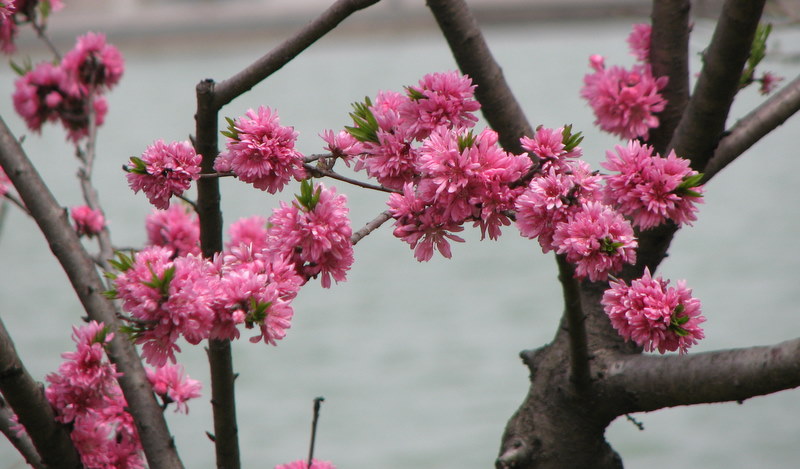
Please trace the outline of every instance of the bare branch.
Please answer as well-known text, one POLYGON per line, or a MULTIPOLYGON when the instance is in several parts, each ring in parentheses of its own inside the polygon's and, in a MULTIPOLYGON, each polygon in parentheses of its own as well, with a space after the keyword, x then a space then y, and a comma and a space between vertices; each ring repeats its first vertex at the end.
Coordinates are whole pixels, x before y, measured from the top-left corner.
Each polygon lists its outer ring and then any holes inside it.
POLYGON ((313 166, 314 165, 304 164, 304 168, 315 177, 329 177, 355 186, 382 192, 393 193, 403 193, 401 191, 384 187, 384 186, 371 184, 347 177, 333 171, 313 166))
POLYGON ((781 125, 790 117, 800 110, 800 75, 739 121, 731 128, 729 134, 722 139, 713 156, 704 170, 704 181, 707 181, 774 129, 781 125))
POLYGON ((726 0, 710 44, 704 55, 704 64, 691 98, 667 150, 674 149, 678 156, 690 159, 694 169, 703 169, 714 152, 716 147, 722 137, 729 111, 734 98, 738 90, 743 69, 750 52, 753 39, 766 0, 726 0))
POLYGON ((581 297, 578 283, 574 276, 574 269, 563 255, 557 255, 556 258, 559 270, 559 279, 562 285, 565 308, 565 315, 567 322, 570 350, 571 379, 580 393, 586 392, 591 384, 590 377, 589 356, 586 329, 584 323, 586 318, 581 305, 581 297))
POLYGON ((243 70, 232 77, 218 84, 213 104, 215 108, 219 109, 257 84, 284 66, 312 44, 339 25, 342 21, 355 12, 377 3, 380 0, 338 0, 321 15, 284 42, 243 70))
POLYGON ((12 444, 25 459, 27 464, 34 469, 46 469, 41 459, 28 435, 17 435, 12 428, 12 423, 11 419, 14 414, 12 410, 8 407, 4 400, 0 398, 0 433, 3 433, 12 444))
MULTIPOLYGON (((70 225, 64 209, 59 205, 2 119, 0 119, 0 164, 16 188, 19 195, 44 234, 55 257, 59 260, 84 308, 90 318, 106 324, 113 331, 119 329, 115 307, 102 293, 105 288, 91 257, 84 249, 77 235, 70 225)), ((118 380, 129 406, 128 410, 133 416, 150 467, 157 467, 161 469, 179 469, 183 467, 175 449, 165 421, 145 374, 142 364, 131 342, 122 334, 115 334, 108 351, 109 357, 123 375, 118 380)))
POLYGON ((0 322, 0 390, 8 403, 17 415, 20 423, 24 426, 35 448, 32 454, 25 450, 25 446, 19 447, 23 440, 9 437, 21 451, 28 461, 34 465, 42 465, 52 468, 75 469, 81 467, 81 459, 72 442, 67 428, 56 421, 54 413, 44 394, 42 386, 31 377, 18 356, 13 342, 1 319, 0 322))
POLYGON ((374 219, 366 224, 363 228, 356 232, 352 234, 351 238, 351 242, 354 246, 362 239, 375 230, 379 228, 382 224, 393 218, 389 211, 385 211, 380 214, 374 219))
POLYGON ((800 386, 800 339, 794 339, 771 346, 752 347, 685 355, 634 355, 618 356, 606 362, 606 378, 602 385, 610 395, 625 396, 624 413, 656 410, 664 407, 743 400, 800 386))
POLYGON ((504 78, 501 68, 494 59, 484 39, 476 20, 464 0, 428 0, 427 4, 439 25, 462 72, 470 77, 477 86, 475 94, 482 107, 482 111, 489 124, 499 135, 499 141, 505 150, 520 155, 523 151, 519 141, 520 137, 533 135, 533 130, 504 78))

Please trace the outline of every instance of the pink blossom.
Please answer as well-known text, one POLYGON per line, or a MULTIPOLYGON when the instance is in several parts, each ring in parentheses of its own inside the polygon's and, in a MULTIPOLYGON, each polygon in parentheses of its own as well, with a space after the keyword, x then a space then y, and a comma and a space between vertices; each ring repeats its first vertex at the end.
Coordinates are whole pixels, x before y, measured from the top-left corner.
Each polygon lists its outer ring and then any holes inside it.
POLYGON ((55 121, 59 118, 61 110, 60 106, 64 98, 67 78, 62 68, 55 66, 48 62, 42 62, 23 76, 15 81, 15 91, 13 95, 14 108, 25 121, 29 129, 39 133, 44 122, 49 121, 55 121))
POLYGON ((532 139, 524 135, 520 140, 521 145, 523 149, 534 154, 540 160, 540 171, 546 174, 549 170, 550 166, 555 166, 558 172, 569 171, 570 167, 567 158, 577 158, 581 156, 582 152, 581 148, 576 146, 569 151, 567 151, 563 140, 565 136, 563 127, 556 129, 546 128, 541 126, 536 129, 536 133, 532 139))
POLYGON ((351 158, 364 152, 363 144, 344 129, 335 134, 332 130, 325 130, 320 136, 327 144, 325 148, 330 151, 334 158, 341 158, 348 166, 351 158))
POLYGON ((0 197, 5 196, 9 191, 12 186, 12 183, 1 166, 0 169, 0 197))
MULTIPOLYGON (((308 460, 299 460, 288 463, 276 465, 274 469, 309 469, 307 461, 308 460)), ((310 469, 331 469, 335 469, 335 467, 331 462, 318 460, 319 459, 312 459, 312 463, 310 469)))
POLYGON ((419 82, 417 86, 410 86, 406 88, 409 99, 399 106, 400 114, 408 126, 410 134, 419 140, 424 139, 436 128, 442 126, 453 128, 472 127, 478 119, 473 113, 480 109, 480 103, 474 99, 474 92, 475 86, 470 78, 455 71, 450 72, 426 74, 419 82))
POLYGON ((645 63, 649 63, 650 59, 650 54, 651 34, 652 28, 650 24, 634 24, 631 32, 627 40, 632 54, 636 57, 638 61, 645 63))
POLYGON ((201 157, 194 150, 191 144, 185 141, 166 144, 161 140, 157 140, 147 148, 140 158, 131 158, 130 164, 127 168, 127 177, 129 185, 135 192, 143 191, 154 206, 160 209, 168 209, 171 195, 180 195, 190 187, 192 181, 199 179, 201 157))
POLYGON ((172 249, 175 256, 184 256, 189 254, 200 255, 200 230, 198 217, 191 210, 188 206, 180 205, 171 205, 165 210, 154 209, 146 218, 145 223, 149 245, 162 246, 172 249))
POLYGON ((211 306, 216 295, 217 277, 210 262, 202 258, 191 255, 173 259, 173 250, 158 246, 151 246, 136 254, 130 266, 114 278, 116 296, 122 300, 124 310, 130 314, 135 321, 132 326, 135 342, 142 345, 142 354, 149 364, 162 367, 168 359, 175 363, 175 352, 180 350, 176 342, 179 337, 184 337, 190 344, 196 344, 208 337, 213 326, 214 314, 211 306))
POLYGON ((450 216, 439 205, 430 205, 416 195, 412 184, 405 184, 402 194, 391 193, 388 203, 390 212, 395 220, 393 234, 409 244, 414 251, 415 258, 420 262, 431 260, 434 247, 446 258, 452 258, 449 241, 464 242, 463 238, 453 234, 462 231, 463 227, 459 223, 453 222, 450 216))
POLYGON ((6 0, 0 7, 0 50, 7 54, 12 54, 16 51, 16 47, 14 41, 18 28, 14 16, 16 12, 16 5, 15 0, 6 0))
POLYGON ((271 226, 268 230, 267 249, 275 255, 291 259, 295 263, 298 274, 307 278, 313 278, 320 274, 322 287, 329 288, 331 284, 331 277, 338 282, 346 280, 346 273, 353 261, 352 244, 350 240, 352 233, 346 205, 346 196, 336 194, 335 188, 326 188, 320 183, 312 190, 317 200, 301 207, 296 204, 288 205, 282 202, 280 207, 274 211, 269 220, 271 226))
POLYGON ((605 292, 601 302, 613 326, 625 340, 632 340, 646 351, 657 350, 661 353, 678 350, 681 355, 705 336, 700 324, 706 321, 702 314, 700 301, 691 296, 692 290, 687 288, 684 281, 678 281, 676 287, 668 287, 669 282, 660 277, 652 278, 649 269, 645 269, 644 275, 639 279, 632 281, 630 287, 623 281, 613 281, 605 292))
POLYGON ((546 173, 533 178, 523 193, 515 201, 516 223, 522 235, 531 239, 537 238, 544 253, 557 248, 553 240, 553 235, 557 226, 565 222, 586 203, 600 199, 600 177, 592 173, 586 162, 576 161, 568 165, 569 170, 562 172, 559 166, 551 165, 546 173))
POLYGON ((214 166, 218 171, 229 168, 240 179, 259 189, 274 193, 282 190, 292 177, 299 180, 305 177, 305 171, 303 167, 303 155, 294 148, 297 135, 293 128, 280 125, 277 112, 273 112, 270 108, 261 106, 257 111, 248 110, 245 117, 240 117, 232 124, 227 133, 227 154, 219 156, 224 160, 214 166))
POLYGON ((593 56, 591 63, 596 72, 584 76, 584 86, 581 90, 581 96, 587 100, 596 115, 595 123, 603 130, 626 139, 633 139, 638 137, 647 138, 649 134, 649 129, 658 127, 659 121, 655 114, 664 110, 667 102, 659 92, 667 83, 667 77, 654 78, 648 66, 636 65, 629 70, 616 66, 606 69, 601 56, 593 56))
POLYGON ((696 219, 697 203, 702 203, 703 186, 699 185, 699 174, 692 170, 688 160, 677 157, 673 151, 665 158, 660 157, 650 146, 642 145, 637 141, 629 141, 627 147, 615 146, 616 154, 609 151, 605 162, 601 163, 603 167, 617 173, 605 176, 606 185, 605 200, 616 207, 623 214, 632 218, 634 225, 644 230, 660 225, 669 219, 680 225, 684 223, 690 224, 696 219))
POLYGON ((74 226, 79 236, 83 236, 92 237, 100 233, 105 227, 105 219, 101 211, 92 209, 85 205, 81 206, 72 207, 70 211, 71 215, 75 224, 74 226))
POLYGON ((553 236, 553 244, 558 254, 564 254, 567 261, 575 265, 575 278, 587 278, 591 281, 605 280, 609 273, 620 272, 624 263, 633 264, 636 259, 636 251, 637 243, 631 225, 618 213, 599 202, 593 201, 585 204, 565 222, 561 222, 556 226, 553 236))
POLYGON ((259 251, 266 247, 267 231, 267 226, 268 220, 260 216, 254 216, 252 217, 239 219, 230 226, 229 230, 230 242, 225 245, 229 250, 233 247, 243 244, 252 246, 253 251, 259 251))
POLYGON ((376 178, 380 184, 388 188, 399 190, 407 182, 413 181, 416 175, 415 165, 418 154, 417 149, 412 146, 411 137, 405 130, 399 128, 392 130, 379 129, 376 134, 377 142, 367 141, 363 142, 364 153, 355 166, 356 172, 365 168, 368 176, 376 178))
POLYGON ((146 375, 155 393, 160 396, 164 403, 168 403, 172 402, 176 403, 176 412, 182 412, 188 414, 189 409, 186 403, 189 399, 200 397, 201 383, 184 375, 183 367, 176 365, 165 365, 154 369, 146 368, 146 375))
POLYGON ((75 47, 64 56, 61 66, 70 78, 72 84, 77 87, 76 92, 87 93, 89 89, 102 90, 111 90, 120 80, 124 70, 124 61, 121 54, 117 48, 106 43, 106 38, 104 34, 89 32, 78 38, 75 47))
POLYGON ((769 94, 773 91, 778 87, 778 83, 785 79, 771 72, 764 72, 761 78, 757 80, 760 84, 759 92, 763 95, 769 94))

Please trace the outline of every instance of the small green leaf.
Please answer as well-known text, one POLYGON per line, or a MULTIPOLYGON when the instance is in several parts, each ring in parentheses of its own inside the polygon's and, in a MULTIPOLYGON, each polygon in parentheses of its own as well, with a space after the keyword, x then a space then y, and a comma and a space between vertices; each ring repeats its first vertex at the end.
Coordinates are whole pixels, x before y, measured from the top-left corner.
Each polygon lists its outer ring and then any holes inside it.
POLYGON ((564 126, 562 133, 562 142, 564 146, 564 151, 569 152, 573 151, 582 141, 584 138, 581 132, 578 132, 572 135, 572 124, 564 126))
POLYGON ((421 99, 426 99, 426 97, 423 93, 416 89, 410 86, 405 87, 407 94, 410 100, 417 101, 421 99))
POLYGON ((146 164, 141 158, 133 156, 134 157, 130 157, 130 161, 132 165, 123 166, 124 170, 130 173, 146 175, 148 173, 146 168, 146 164))
POLYGON ((224 130, 220 132, 223 136, 227 137, 235 141, 239 141, 239 134, 238 130, 236 126, 235 120, 229 117, 225 117, 225 119, 228 124, 227 130, 224 130))
POLYGON ((295 195, 297 202, 308 212, 313 210, 318 202, 321 194, 321 186, 318 186, 315 191, 312 179, 310 178, 304 180, 301 182, 300 193, 295 195))
POLYGON ((476 138, 471 129, 466 134, 460 135, 457 137, 459 153, 463 152, 466 148, 472 148, 475 142, 476 138))
POLYGON ((369 142, 379 143, 377 133, 380 128, 378 123, 374 115, 370 109, 372 103, 369 97, 365 97, 365 101, 362 103, 357 102, 352 104, 354 111, 349 114, 355 125, 353 126, 345 126, 345 130, 349 132, 353 137, 362 142, 371 141, 369 142))

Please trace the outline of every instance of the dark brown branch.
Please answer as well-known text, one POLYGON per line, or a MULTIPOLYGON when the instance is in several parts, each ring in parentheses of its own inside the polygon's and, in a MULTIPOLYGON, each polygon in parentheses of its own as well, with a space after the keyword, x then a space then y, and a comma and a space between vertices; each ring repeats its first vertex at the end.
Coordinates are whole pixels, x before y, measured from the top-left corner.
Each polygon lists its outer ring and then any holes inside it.
POLYGON ((477 86, 475 94, 482 107, 482 111, 488 123, 499 135, 499 141, 505 150, 517 154, 523 153, 519 140, 521 136, 533 136, 533 131, 521 107, 511 91, 503 75, 501 68, 494 59, 488 47, 476 20, 464 0, 428 0, 427 3, 448 43, 458 65, 462 72, 470 77, 477 86))
MULTIPOLYGON (((239 469, 241 464, 238 437, 238 430, 235 401, 233 362, 229 340, 209 340, 208 352, 212 393, 211 399, 214 421, 216 464, 219 469, 239 469)), ((218 153, 218 108, 214 105, 216 93, 214 81, 207 80, 198 84, 196 90, 197 97, 196 130, 195 148, 198 153, 202 155, 201 172, 205 174, 214 172, 213 165, 218 153)), ((202 178, 197 181, 198 197, 196 207, 200 224, 201 249, 204 256, 210 258, 216 253, 222 250, 222 215, 220 207, 219 178, 202 178)))
POLYGON ((288 63, 315 42, 336 27, 351 14, 377 3, 380 0, 338 0, 316 19, 303 28, 296 34, 243 70, 232 77, 219 83, 216 90, 213 106, 218 109, 244 93, 288 63))
POLYGON ((688 50, 690 27, 690 0, 656 0, 653 2, 651 43, 658 46, 650 48, 650 60, 654 76, 666 76, 669 80, 662 94, 667 101, 667 107, 658 115, 660 126, 651 131, 648 141, 658 153, 663 154, 681 118, 689 98, 689 54, 688 50))
POLYGON ((674 149, 678 156, 691 159, 693 169, 703 169, 713 154, 718 143, 722 137, 729 111, 734 98, 739 89, 740 78, 751 49, 753 39, 766 0, 726 0, 710 44, 704 55, 704 64, 691 98, 668 148, 674 149))
POLYGON ((366 183, 361 181, 344 176, 334 171, 316 167, 309 164, 303 164, 304 168, 314 177, 328 177, 359 187, 387 193, 401 193, 403 192, 395 189, 387 188, 383 186, 366 183))
POLYGON ((352 234, 351 238, 351 242, 354 246, 362 239, 375 230, 388 220, 392 219, 392 215, 389 211, 385 211, 380 214, 374 219, 366 224, 363 228, 356 232, 352 234))
MULTIPOLYGON (((59 205, 2 119, 0 119, 0 163, 47 240, 51 250, 62 266, 89 317, 108 326, 115 332, 118 328, 115 306, 102 294, 105 288, 91 257, 84 249, 76 233, 70 225, 65 210, 59 205)), ((179 469, 183 467, 176 451, 161 410, 155 398, 139 358, 131 342, 122 334, 115 334, 108 351, 109 357, 123 375, 119 379, 119 384, 128 403, 128 410, 133 415, 149 466, 161 469, 179 469)))
POLYGON ((12 410, 8 407, 4 400, 0 398, 0 433, 4 434, 11 443, 25 459, 26 463, 34 469, 46 469, 42 462, 40 457, 30 438, 27 434, 21 435, 17 435, 14 429, 12 429, 12 421, 11 419, 14 414, 12 410))
POLYGON ((800 386, 800 339, 794 339, 771 346, 762 346, 684 355, 626 355, 606 362, 606 378, 601 384, 611 396, 626 396, 622 413, 650 411, 666 407, 718 402, 739 401, 800 386))
POLYGON ((798 76, 734 125, 729 132, 720 142, 713 156, 704 170, 704 181, 707 181, 770 132, 782 124, 790 117, 800 110, 800 76, 798 76))
POLYGON ((563 255, 557 255, 556 258, 559 270, 559 280, 562 286, 565 308, 564 314, 567 322, 570 350, 571 379, 578 391, 582 393, 587 391, 591 383, 590 378, 589 355, 585 322, 586 318, 581 305, 581 297, 578 282, 574 277, 574 270, 563 255))
POLYGON ((43 392, 43 387, 30 376, 17 354, 14 344, 1 319, 0 322, 0 389, 5 399, 17 415, 20 423, 24 426, 35 448, 34 454, 22 453, 30 463, 46 466, 50 468, 74 469, 82 467, 80 457, 72 442, 67 428, 56 421, 54 413, 43 392))

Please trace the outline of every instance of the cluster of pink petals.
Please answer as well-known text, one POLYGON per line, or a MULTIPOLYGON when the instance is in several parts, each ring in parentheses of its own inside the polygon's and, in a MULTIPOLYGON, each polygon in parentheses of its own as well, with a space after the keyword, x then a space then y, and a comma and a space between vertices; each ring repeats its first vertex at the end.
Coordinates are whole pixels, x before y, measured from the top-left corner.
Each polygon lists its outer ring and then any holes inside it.
POLYGON ((623 281, 613 281, 603 295, 602 304, 614 328, 627 340, 632 340, 646 351, 657 350, 661 353, 677 350, 683 354, 693 345, 705 337, 700 324, 706 321, 701 314, 701 302, 693 297, 691 289, 687 288, 684 281, 678 281, 676 287, 669 287, 668 282, 659 277, 653 278, 647 268, 644 274, 639 280, 633 280, 629 286, 623 281))
MULTIPOLYGON (((40 132, 44 122, 60 122, 68 132, 68 137, 75 142, 88 135, 89 111, 87 97, 74 91, 74 81, 64 68, 47 62, 42 62, 15 82, 15 91, 12 98, 15 109, 24 120, 29 129, 35 132, 40 132)), ((107 102, 104 96, 97 96, 92 100, 95 125, 102 126, 107 110, 107 102)))
POLYGON ((216 296, 214 268, 209 261, 192 255, 174 258, 174 250, 159 246, 150 246, 135 255, 133 265, 117 275, 114 281, 116 296, 122 300, 124 310, 130 314, 135 325, 135 342, 142 345, 142 354, 150 365, 162 366, 169 360, 175 364, 175 352, 181 350, 176 342, 181 337, 191 344, 196 344, 209 336, 214 320, 213 302, 216 296))
POLYGON ((575 278, 587 278, 591 281, 607 280, 609 274, 619 272, 625 263, 632 264, 636 262, 636 249, 638 245, 631 225, 622 215, 600 202, 594 201, 585 204, 565 222, 558 224, 553 235, 553 244, 558 247, 556 253, 565 255, 567 261, 575 265, 575 278))
POLYGON ((76 46, 65 55, 60 66, 65 70, 68 76, 72 77, 71 83, 78 87, 75 92, 85 95, 90 91, 111 90, 120 80, 124 71, 124 59, 117 48, 107 43, 105 35, 101 33, 89 32, 77 39, 76 46))
POLYGON ((769 94, 773 91, 778 87, 778 83, 784 80, 784 78, 777 75, 772 72, 764 72, 761 77, 757 80, 760 84, 759 90, 760 94, 765 95, 769 94))
MULTIPOLYGON (((44 122, 60 122, 66 129, 70 140, 76 142, 89 135, 89 119, 93 114, 96 127, 102 125, 108 107, 107 100, 102 94, 118 83, 124 70, 124 61, 118 50, 113 46, 106 43, 104 35, 92 33, 79 37, 75 47, 65 55, 64 60, 57 66, 47 62, 40 63, 15 82, 14 107, 32 131, 39 132, 44 122)), ((4 28, 0 26, 0 37, 4 28)))
POLYGON ((654 115, 664 110, 667 102, 659 92, 667 85, 667 77, 654 78, 648 65, 635 65, 629 70, 616 66, 605 68, 603 57, 595 55, 589 59, 595 72, 584 77, 584 84, 580 95, 587 100, 596 115, 595 124, 605 131, 625 139, 648 138, 650 128, 657 128, 660 120, 654 115))
POLYGON ((566 171, 559 165, 553 165, 544 173, 538 175, 532 179, 525 190, 517 199, 515 204, 516 214, 516 224, 522 235, 532 239, 536 238, 545 253, 560 247, 553 241, 553 236, 558 225, 566 222, 588 202, 600 200, 602 194, 599 176, 591 172, 587 163, 583 161, 566 162, 566 171))
POLYGON ((0 50, 7 54, 11 54, 16 51, 16 47, 14 41, 18 28, 14 16, 17 11, 16 0, 5 0, 0 6, 0 50))
POLYGON ((177 256, 184 256, 189 254, 200 255, 200 230, 198 217, 193 213, 189 207, 180 204, 171 205, 165 210, 154 209, 146 218, 145 225, 149 245, 160 246, 172 249, 177 256))
POLYGON ((332 462, 317 460, 319 459, 313 459, 310 468, 307 461, 308 460, 299 460, 284 464, 275 465, 275 469, 336 469, 332 462))
POLYGON ((424 139, 436 129, 442 126, 452 128, 472 127, 478 119, 473 113, 480 109, 480 103, 474 99, 474 91, 476 86, 468 76, 462 75, 456 71, 441 73, 434 73, 425 75, 416 86, 407 87, 408 100, 404 100, 399 107, 400 116, 405 122, 409 132, 415 139, 420 140, 424 139))
POLYGON ((201 396, 201 391, 202 386, 199 381, 192 379, 184 374, 183 368, 178 365, 167 365, 154 369, 146 368, 146 375, 154 391, 162 400, 166 404, 175 402, 176 406, 176 412, 182 412, 188 414, 188 410, 187 401, 201 396))
POLYGON ((332 130, 325 130, 320 136, 326 144, 325 149, 329 151, 334 158, 341 158, 348 166, 352 158, 365 152, 363 144, 344 129, 335 134, 332 130))
POLYGON ((268 219, 259 215, 246 218, 242 218, 231 224, 229 231, 230 241, 225 245, 229 250, 243 244, 251 247, 252 250, 256 252, 266 248, 267 232, 268 219))
POLYGON ((563 127, 556 129, 548 128, 541 126, 536 129, 536 132, 533 138, 523 136, 520 140, 522 148, 535 156, 539 163, 539 171, 546 174, 552 166, 557 172, 569 172, 571 168, 568 158, 579 158, 582 154, 581 147, 576 147, 567 152, 564 142, 563 127))
POLYGON ((100 468, 139 469, 145 467, 141 455, 141 446, 132 417, 125 410, 127 404, 116 381, 119 374, 114 366, 106 358, 104 348, 113 337, 113 333, 107 332, 103 324, 94 321, 82 327, 73 329, 73 339, 76 343, 76 351, 62 354, 65 360, 60 366, 58 372, 47 376, 48 386, 44 393, 55 410, 57 421, 70 425, 72 439, 85 467, 100 468))
POLYGON ((70 213, 73 220, 75 229, 79 236, 84 236, 91 237, 100 233, 104 228, 106 223, 103 215, 101 211, 92 209, 85 205, 77 206, 71 208, 70 213))
POLYGON ((696 220, 697 203, 702 203, 703 186, 683 188, 682 184, 690 177, 699 174, 692 170, 688 160, 677 157, 673 151, 665 158, 660 157, 650 146, 640 144, 638 141, 629 141, 627 146, 615 146, 616 154, 607 151, 607 160, 600 164, 607 169, 616 172, 604 177, 606 183, 605 200, 623 214, 630 217, 635 225, 642 229, 649 229, 670 220, 679 225, 696 220))
POLYGON ((168 209, 170 198, 174 195, 180 195, 188 189, 193 181, 199 179, 201 156, 197 154, 191 144, 186 141, 167 143, 157 139, 151 146, 147 147, 141 158, 132 159, 127 168, 127 178, 129 186, 136 192, 143 191, 148 198, 151 204, 160 209, 168 209))
POLYGON ((215 170, 222 172, 232 171, 240 180, 251 184, 255 187, 273 194, 281 190, 293 177, 298 180, 305 178, 305 171, 303 167, 303 155, 294 148, 297 136, 293 128, 280 125, 278 114, 267 107, 262 106, 256 111, 249 109, 245 116, 236 119, 231 131, 235 138, 228 136, 227 145, 227 153, 220 155, 215 162, 215 170))
POLYGON ((635 56, 637 60, 643 63, 650 63, 650 49, 652 28, 650 24, 634 24, 631 32, 627 40, 631 53, 635 56))
POLYGON ((322 287, 330 288, 332 278, 337 282, 346 281, 346 274, 353 261, 353 252, 351 240, 352 232, 348 215, 349 211, 346 205, 346 196, 336 193, 335 188, 326 188, 320 183, 314 187, 314 192, 319 194, 319 198, 313 208, 301 207, 297 204, 289 205, 283 202, 273 213, 269 220, 267 247, 269 251, 289 259, 295 264, 297 273, 306 279, 320 276, 322 287))

